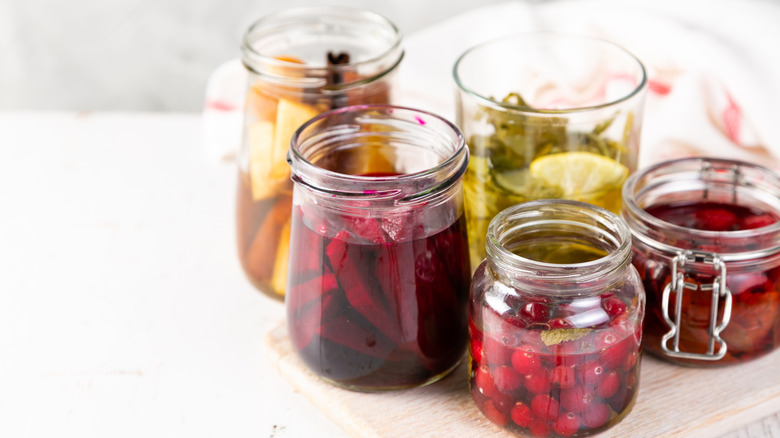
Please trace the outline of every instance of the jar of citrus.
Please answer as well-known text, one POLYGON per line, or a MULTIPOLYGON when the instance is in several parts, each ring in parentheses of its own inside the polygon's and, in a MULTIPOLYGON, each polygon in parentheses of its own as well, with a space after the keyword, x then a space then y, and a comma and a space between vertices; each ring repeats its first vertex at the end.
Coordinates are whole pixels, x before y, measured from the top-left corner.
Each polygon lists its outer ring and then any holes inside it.
POLYGON ((253 24, 245 34, 242 49, 242 60, 250 74, 245 111, 243 142, 238 158, 239 177, 237 199, 237 244, 240 261, 249 280, 260 290, 273 297, 280 298, 285 294, 292 195, 292 185, 287 157, 292 135, 304 122, 328 110, 347 106, 374 103, 392 103, 392 80, 403 55, 400 33, 393 23, 374 13, 346 8, 326 7, 310 7, 287 10, 266 16, 253 24))
POLYGON ((462 55, 455 65, 454 76, 459 89, 457 95, 457 122, 466 137, 472 158, 464 182, 472 266, 477 266, 485 254, 485 238, 490 220, 500 211, 512 205, 536 199, 555 198, 582 201, 600 206, 615 213, 620 212, 622 184, 637 165, 646 79, 644 67, 632 54, 609 42, 592 38, 543 33, 518 35, 494 40, 472 48, 462 55))

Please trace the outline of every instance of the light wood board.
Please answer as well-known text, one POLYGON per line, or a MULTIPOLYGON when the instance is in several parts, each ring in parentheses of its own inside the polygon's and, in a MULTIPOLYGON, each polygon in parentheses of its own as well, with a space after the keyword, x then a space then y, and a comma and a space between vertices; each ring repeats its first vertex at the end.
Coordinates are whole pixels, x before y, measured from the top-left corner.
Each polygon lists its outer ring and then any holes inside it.
MULTIPOLYGON (((638 399, 631 413, 619 424, 598 437, 658 437, 713 438, 755 422, 780 410, 780 350, 756 361, 735 366, 713 369, 686 368, 668 364, 646 355, 642 360, 638 399)), ((266 335, 268 355, 285 378, 314 404, 352 436, 359 437, 513 437, 516 436, 490 423, 477 409, 468 390, 466 360, 447 377, 427 387, 382 393, 360 393, 341 389, 319 379, 308 370, 292 349, 285 326, 283 322, 266 335)))

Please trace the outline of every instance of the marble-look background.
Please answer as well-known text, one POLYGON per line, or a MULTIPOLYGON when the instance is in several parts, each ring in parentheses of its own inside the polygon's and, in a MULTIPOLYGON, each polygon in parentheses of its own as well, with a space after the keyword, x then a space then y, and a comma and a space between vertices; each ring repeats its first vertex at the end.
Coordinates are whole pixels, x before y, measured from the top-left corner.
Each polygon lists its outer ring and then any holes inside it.
POLYGON ((222 62, 237 57, 242 34, 251 22, 263 15, 284 8, 309 5, 339 5, 369 9, 384 15, 396 23, 405 35, 473 8, 500 2, 504 0, 184 0, 0 0, 0 110, 197 111, 201 109, 207 77, 222 62))

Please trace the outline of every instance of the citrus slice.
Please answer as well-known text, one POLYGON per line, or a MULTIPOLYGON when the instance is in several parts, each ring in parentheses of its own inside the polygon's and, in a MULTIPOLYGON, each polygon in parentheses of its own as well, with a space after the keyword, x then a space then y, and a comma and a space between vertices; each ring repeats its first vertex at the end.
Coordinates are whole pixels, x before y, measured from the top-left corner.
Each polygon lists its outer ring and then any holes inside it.
POLYGON ((540 157, 534 160, 530 166, 530 173, 533 178, 546 185, 557 186, 561 189, 563 198, 586 201, 594 199, 608 191, 620 187, 628 176, 628 170, 625 166, 610 158, 589 152, 581 152, 577 151, 553 154, 540 157))

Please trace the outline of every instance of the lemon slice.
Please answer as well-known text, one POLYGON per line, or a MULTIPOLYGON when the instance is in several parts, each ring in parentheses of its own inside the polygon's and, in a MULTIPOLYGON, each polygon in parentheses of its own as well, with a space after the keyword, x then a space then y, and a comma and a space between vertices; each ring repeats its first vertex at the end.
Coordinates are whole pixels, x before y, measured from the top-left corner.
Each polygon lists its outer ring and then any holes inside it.
POLYGON ((530 166, 531 177, 546 185, 559 187, 563 193, 563 198, 585 201, 589 201, 599 197, 606 192, 620 187, 628 176, 628 170, 625 166, 610 158, 589 152, 567 152, 543 156, 534 160, 530 166))

